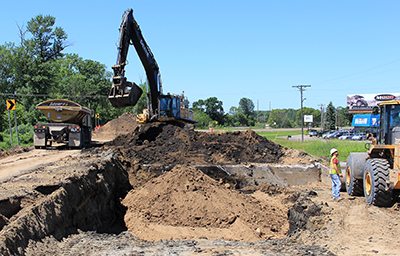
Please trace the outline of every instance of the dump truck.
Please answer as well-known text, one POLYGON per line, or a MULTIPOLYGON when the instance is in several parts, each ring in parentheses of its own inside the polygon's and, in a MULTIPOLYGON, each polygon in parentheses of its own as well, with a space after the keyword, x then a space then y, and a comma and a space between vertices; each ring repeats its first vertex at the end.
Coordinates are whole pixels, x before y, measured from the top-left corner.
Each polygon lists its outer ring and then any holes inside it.
POLYGON ((400 191, 400 100, 389 100, 380 103, 373 111, 375 115, 380 114, 379 129, 376 138, 371 134, 370 136, 371 143, 365 145, 369 148, 367 152, 355 152, 350 154, 347 160, 345 175, 345 183, 347 194, 354 196, 364 196, 368 204, 379 206, 387 206, 391 205, 394 193, 400 191))
POLYGON ((53 142, 60 143, 71 148, 81 148, 91 144, 91 127, 87 124, 91 121, 84 119, 92 114, 92 110, 82 106, 75 102, 63 99, 50 99, 52 100, 47 100, 36 105, 36 109, 41 111, 50 121, 50 123, 41 123, 34 126, 34 148, 45 148, 52 145, 53 142))
POLYGON ((150 48, 143 37, 140 27, 134 18, 132 9, 128 9, 123 15, 119 31, 120 32, 117 50, 117 60, 116 65, 112 66, 114 73, 112 86, 108 97, 113 107, 118 107, 135 106, 142 95, 143 91, 136 83, 127 81, 125 74, 125 69, 129 47, 133 45, 145 70, 148 83, 148 92, 146 93, 147 101, 147 108, 143 110, 143 113, 138 115, 137 122, 143 124, 153 121, 158 121, 179 124, 183 126, 188 125, 192 125, 196 123, 193 118, 193 111, 189 109, 187 98, 180 94, 163 94, 161 78, 158 65, 150 48))

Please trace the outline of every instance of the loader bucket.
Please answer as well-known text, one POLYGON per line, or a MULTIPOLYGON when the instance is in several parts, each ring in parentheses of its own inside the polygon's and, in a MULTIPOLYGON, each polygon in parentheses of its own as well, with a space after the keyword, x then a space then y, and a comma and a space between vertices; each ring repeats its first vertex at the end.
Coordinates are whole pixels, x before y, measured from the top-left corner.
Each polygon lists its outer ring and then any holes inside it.
POLYGON ((116 108, 120 108, 130 106, 135 106, 137 103, 142 93, 143 92, 141 88, 134 83, 127 82, 127 85, 124 90, 117 91, 117 87, 113 86, 108 97, 112 106, 116 108))

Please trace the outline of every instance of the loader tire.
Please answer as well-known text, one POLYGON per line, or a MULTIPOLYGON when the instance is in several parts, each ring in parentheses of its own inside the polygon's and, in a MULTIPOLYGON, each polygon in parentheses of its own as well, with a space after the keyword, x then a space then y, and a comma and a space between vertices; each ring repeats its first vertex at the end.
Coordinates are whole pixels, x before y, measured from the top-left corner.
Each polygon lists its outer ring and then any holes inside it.
POLYGON ((365 166, 365 164, 361 161, 362 157, 357 157, 357 160, 355 155, 351 154, 347 159, 346 167, 344 175, 344 179, 346 188, 347 195, 348 194, 352 196, 360 196, 364 195, 362 175, 360 175, 361 179, 355 177, 355 173, 357 172, 362 174, 362 172, 365 166), (356 169, 361 169, 359 170, 354 170, 356 169))
POLYGON ((352 159, 352 158, 348 157, 347 163, 344 176, 345 176, 345 183, 346 191, 349 195, 354 196, 359 196, 363 195, 363 181, 362 179, 358 179, 354 177, 354 171, 356 171, 351 169, 353 168, 357 168, 351 163, 352 159))
POLYGON ((366 164, 363 177, 364 195, 366 199, 367 203, 372 204, 376 206, 390 206, 392 199, 392 190, 389 185, 389 164, 387 160, 379 158, 369 159, 366 164))

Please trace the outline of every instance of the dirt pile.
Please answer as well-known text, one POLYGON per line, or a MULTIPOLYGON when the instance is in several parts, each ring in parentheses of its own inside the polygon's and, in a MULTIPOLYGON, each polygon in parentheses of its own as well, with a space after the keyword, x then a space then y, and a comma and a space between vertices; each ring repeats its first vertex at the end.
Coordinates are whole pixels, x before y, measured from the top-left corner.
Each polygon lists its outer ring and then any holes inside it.
POLYGON ((17 145, 12 147, 8 150, 4 150, 0 148, 0 158, 2 158, 13 155, 19 154, 24 152, 28 152, 34 149, 34 147, 32 146, 23 147, 19 145, 17 145))
POLYGON ((242 132, 231 132, 220 134, 189 131, 173 125, 160 123, 154 123, 135 128, 134 132, 124 135, 118 137, 107 145, 116 148, 123 161, 127 161, 133 164, 146 164, 161 163, 165 165, 190 164, 188 165, 215 164, 233 164, 256 163, 277 163, 283 155, 282 146, 278 145, 250 130, 242 132))
POLYGON ((103 126, 99 129, 93 132, 92 135, 94 140, 109 140, 113 139, 122 134, 126 134, 131 132, 135 130, 135 129, 138 125, 136 122, 136 115, 129 112, 126 112, 118 118, 112 120, 103 126))
POLYGON ((287 212, 286 195, 282 194, 278 205, 274 199, 271 203, 267 197, 275 197, 264 194, 263 200, 258 200, 254 195, 246 195, 234 190, 230 190, 228 184, 223 184, 209 177, 202 172, 192 167, 176 166, 173 170, 153 179, 141 187, 135 190, 131 190, 122 202, 128 209, 124 219, 128 229, 132 234, 142 239, 150 240, 171 239, 218 239, 254 241, 271 238, 284 238, 288 230, 287 212))

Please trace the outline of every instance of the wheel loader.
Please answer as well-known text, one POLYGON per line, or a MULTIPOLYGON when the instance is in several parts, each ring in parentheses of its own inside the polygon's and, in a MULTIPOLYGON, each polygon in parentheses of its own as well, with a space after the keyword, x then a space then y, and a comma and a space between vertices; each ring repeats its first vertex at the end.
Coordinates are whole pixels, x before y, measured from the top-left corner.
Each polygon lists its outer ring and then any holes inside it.
POLYGON ((378 206, 388 206, 392 205, 393 195, 400 190, 400 100, 389 100, 381 103, 373 109, 374 114, 380 114, 379 130, 375 139, 371 134, 370 139, 372 143, 367 144, 368 151, 364 153, 360 152, 350 154, 347 160, 345 175, 345 183, 347 194, 354 196, 360 196, 364 195, 367 203, 378 206))

